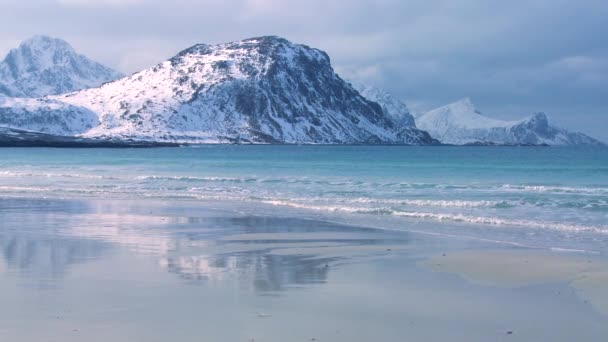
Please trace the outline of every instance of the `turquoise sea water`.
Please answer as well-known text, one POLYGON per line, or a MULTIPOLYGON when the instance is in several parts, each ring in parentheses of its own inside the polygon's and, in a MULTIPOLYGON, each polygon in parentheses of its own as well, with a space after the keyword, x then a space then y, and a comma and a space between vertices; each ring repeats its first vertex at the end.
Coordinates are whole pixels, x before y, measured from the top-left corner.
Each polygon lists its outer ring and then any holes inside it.
POLYGON ((236 146, 230 145, 148 149, 0 149, 0 197, 53 198, 78 198, 157 199, 175 201, 194 201, 252 213, 278 213, 352 222, 388 229, 411 230, 455 236, 465 236, 535 247, 592 251, 605 254, 608 249, 608 148, 514 147, 410 147, 388 146, 236 146))

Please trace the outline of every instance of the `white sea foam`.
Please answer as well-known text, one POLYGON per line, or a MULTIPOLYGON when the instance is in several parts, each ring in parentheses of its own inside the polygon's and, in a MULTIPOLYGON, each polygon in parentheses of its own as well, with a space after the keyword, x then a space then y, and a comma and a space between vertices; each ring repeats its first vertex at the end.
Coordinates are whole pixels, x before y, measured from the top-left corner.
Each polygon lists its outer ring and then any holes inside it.
POLYGON ((208 182, 252 182, 257 180, 254 178, 249 178, 227 177, 219 177, 211 176, 207 177, 189 176, 174 176, 152 175, 147 175, 143 176, 137 176, 133 179, 142 180, 160 180, 185 181, 189 182, 193 181, 208 182))
POLYGON ((117 179, 116 177, 110 176, 106 176, 90 174, 76 173, 61 173, 39 172, 30 172, 8 171, 0 171, 0 176, 21 178, 28 177, 53 178, 73 178, 96 179, 117 179))
POLYGON ((53 189, 51 188, 45 187, 23 186, 0 186, 0 192, 46 192, 53 191, 53 189))
MULTIPOLYGON (((286 184, 296 184, 335 187, 348 190, 365 189, 369 190, 386 189, 396 189, 394 191, 401 189, 460 192, 461 191, 480 191, 484 192, 491 191, 540 193, 586 194, 608 195, 608 187, 583 187, 548 185, 509 184, 496 185, 486 184, 449 184, 406 182, 368 182, 350 179, 312 179, 307 177, 283 178, 232 177, 211 175, 207 176, 173 175, 154 174, 150 175, 101 175, 90 172, 76 173, 58 172, 60 173, 47 172, 12 170, 0 171, 0 177, 7 177, 26 178, 30 177, 51 178, 74 178, 107 180, 172 181, 195 182, 237 183, 286 184)), ((408 205, 458 207, 492 206, 482 201, 462 201, 458 203, 454 201, 448 201, 424 202, 424 200, 406 200, 401 204, 408 205)))
POLYGON ((473 216, 458 214, 423 212, 400 211, 389 208, 364 208, 348 206, 329 205, 325 206, 312 205, 281 200, 269 200, 267 201, 261 201, 264 203, 302 209, 362 214, 388 215, 418 219, 423 219, 440 221, 459 222, 475 224, 499 226, 506 226, 541 229, 555 230, 567 232, 591 232, 603 234, 608 234, 608 226, 602 225, 584 225, 573 223, 563 223, 540 221, 517 219, 508 219, 493 217, 473 216))
POLYGON ((396 212, 392 215, 414 218, 431 219, 442 221, 447 221, 471 223, 489 225, 514 226, 530 228, 547 229, 571 232, 592 232, 604 234, 608 234, 608 226, 592 226, 569 223, 562 223, 542 221, 525 220, 515 219, 507 219, 492 217, 470 216, 459 214, 446 214, 419 212, 396 212))
POLYGON ((578 187, 558 186, 536 185, 516 185, 506 184, 501 186, 501 188, 506 190, 513 191, 538 192, 542 193, 546 192, 555 193, 569 193, 574 194, 578 193, 587 194, 608 194, 608 188, 602 187, 578 187))
POLYGON ((367 198, 356 198, 352 199, 343 199, 344 202, 367 204, 382 204, 393 205, 416 206, 441 207, 466 208, 488 207, 509 206, 515 206, 516 203, 505 201, 495 201, 481 200, 477 201, 469 200, 424 200, 402 199, 389 199, 367 198))

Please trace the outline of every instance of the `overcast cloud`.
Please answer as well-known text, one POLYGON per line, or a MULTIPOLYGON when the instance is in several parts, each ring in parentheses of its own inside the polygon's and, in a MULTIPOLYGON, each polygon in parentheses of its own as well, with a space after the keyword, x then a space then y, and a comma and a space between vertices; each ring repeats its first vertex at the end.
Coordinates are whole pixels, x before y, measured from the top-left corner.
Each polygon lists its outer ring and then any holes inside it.
POLYGON ((130 73, 155 64, 196 43, 216 43, 269 34, 277 35, 327 51, 332 58, 334 66, 343 77, 377 85, 407 101, 413 110, 422 111, 469 95, 483 113, 500 118, 518 118, 536 111, 546 111, 557 124, 589 133, 608 142, 608 1, 537 0, 517 1, 464 0, 460 1, 384 0, 310 0, 306 1, 246 0, 211 1, 207 0, 3 0, 0 4, 0 55, 35 33, 64 38, 83 54, 126 73, 130 73))

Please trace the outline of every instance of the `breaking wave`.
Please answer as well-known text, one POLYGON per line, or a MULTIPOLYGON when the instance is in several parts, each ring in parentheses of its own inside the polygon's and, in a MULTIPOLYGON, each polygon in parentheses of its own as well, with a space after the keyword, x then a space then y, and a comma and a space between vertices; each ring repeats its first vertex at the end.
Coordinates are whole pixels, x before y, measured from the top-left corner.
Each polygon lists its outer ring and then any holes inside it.
POLYGON ((516 185, 506 184, 501 186, 501 189, 504 189, 508 191, 522 191, 527 192, 550 193, 556 193, 579 194, 608 194, 608 188, 602 187, 576 187, 558 186, 536 185, 516 185))
POLYGON ((518 193, 537 193, 595 195, 608 195, 608 187, 541 185, 519 184, 451 184, 408 182, 383 182, 346 179, 313 179, 306 177, 278 177, 274 178, 256 177, 204 176, 151 174, 153 175, 118 175, 94 174, 95 171, 80 173, 62 173, 10 170, 0 171, 0 177, 17 178, 70 178, 96 180, 149 181, 170 181, 190 183, 200 182, 205 183, 218 183, 265 184, 269 185, 278 184, 293 184, 338 187, 348 189, 393 189, 394 191, 407 190, 468 191, 518 193))
POLYGON ((393 208, 363 208, 347 206, 330 205, 326 206, 312 205, 280 200, 269 200, 263 202, 268 204, 303 209, 360 214, 388 215, 418 219, 424 219, 442 221, 458 222, 488 225, 507 226, 556 230, 568 232, 591 232, 603 234, 608 234, 608 226, 602 225, 585 225, 570 223, 562 223, 516 219, 507 219, 494 217, 476 216, 472 216, 460 214, 434 213, 430 212, 401 211, 393 208))

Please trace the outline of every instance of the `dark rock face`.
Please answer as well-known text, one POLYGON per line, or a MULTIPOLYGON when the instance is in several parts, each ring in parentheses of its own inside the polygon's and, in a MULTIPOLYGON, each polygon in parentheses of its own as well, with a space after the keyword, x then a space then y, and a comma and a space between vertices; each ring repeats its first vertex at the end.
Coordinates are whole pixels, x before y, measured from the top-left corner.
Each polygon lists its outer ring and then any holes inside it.
POLYGON ((399 140, 407 144, 416 145, 422 144, 425 145, 441 145, 440 141, 433 138, 428 132, 424 131, 411 127, 406 127, 398 131, 397 135, 399 140))

